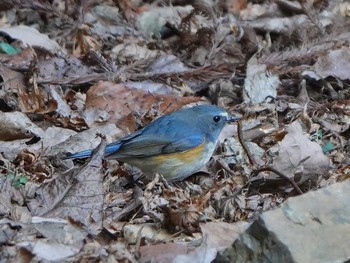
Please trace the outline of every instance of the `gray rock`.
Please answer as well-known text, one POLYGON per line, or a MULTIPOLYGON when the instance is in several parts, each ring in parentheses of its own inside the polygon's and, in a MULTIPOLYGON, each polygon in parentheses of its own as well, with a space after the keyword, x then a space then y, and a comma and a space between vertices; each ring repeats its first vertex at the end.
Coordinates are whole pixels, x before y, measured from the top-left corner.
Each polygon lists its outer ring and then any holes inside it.
POLYGON ((311 262, 343 262, 350 259, 350 180, 315 191, 312 191, 300 196, 288 199, 280 208, 263 213, 233 244, 233 245, 217 255, 215 262, 257 262, 261 263, 268 262, 300 262, 304 263, 311 262))

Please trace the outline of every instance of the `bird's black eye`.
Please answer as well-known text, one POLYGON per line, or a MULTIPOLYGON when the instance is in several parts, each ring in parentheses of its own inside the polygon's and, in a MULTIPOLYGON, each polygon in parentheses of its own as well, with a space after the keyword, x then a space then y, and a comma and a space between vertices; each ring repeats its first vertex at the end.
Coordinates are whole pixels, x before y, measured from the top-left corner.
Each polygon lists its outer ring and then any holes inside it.
POLYGON ((213 119, 213 121, 217 123, 221 120, 221 116, 214 116, 213 119))

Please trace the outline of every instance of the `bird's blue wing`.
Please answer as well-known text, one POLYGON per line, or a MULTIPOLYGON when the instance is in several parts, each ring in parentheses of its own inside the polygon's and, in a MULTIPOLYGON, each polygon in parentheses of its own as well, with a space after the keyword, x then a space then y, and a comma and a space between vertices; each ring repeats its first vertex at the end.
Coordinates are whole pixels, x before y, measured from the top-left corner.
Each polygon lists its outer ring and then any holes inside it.
POLYGON ((140 158, 155 156, 161 154, 167 154, 185 151, 193 148, 204 142, 204 136, 200 131, 195 128, 191 128, 182 121, 178 119, 168 118, 160 118, 150 125, 139 131, 137 135, 131 134, 118 142, 108 145, 106 149, 106 158, 111 159, 139 157, 140 158))
MULTIPOLYGON (((129 135, 120 140, 107 145, 105 151, 105 158, 110 159, 123 159, 136 157, 141 158, 155 156, 161 154, 167 154, 186 151, 200 145, 204 142, 204 136, 199 129, 191 127, 177 117, 165 115, 144 128, 129 135)), ((87 150, 69 155, 65 158, 86 158, 91 156, 93 150, 87 150)))
POLYGON ((111 146, 107 146, 106 151, 106 158, 110 159, 117 158, 115 159, 122 158, 138 157, 141 158, 155 156, 161 154, 166 154, 180 152, 188 150, 193 148, 201 144, 203 140, 201 136, 192 135, 180 138, 181 139, 172 140, 168 138, 162 138, 158 136, 152 136, 146 135, 134 139, 128 142, 111 146))

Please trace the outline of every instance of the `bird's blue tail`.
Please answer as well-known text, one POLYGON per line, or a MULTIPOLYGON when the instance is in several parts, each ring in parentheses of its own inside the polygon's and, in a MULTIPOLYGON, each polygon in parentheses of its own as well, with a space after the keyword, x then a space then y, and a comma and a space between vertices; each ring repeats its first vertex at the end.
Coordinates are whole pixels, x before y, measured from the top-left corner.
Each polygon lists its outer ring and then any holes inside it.
POLYGON ((68 159, 79 158, 77 159, 87 158, 91 156, 92 152, 92 150, 86 150, 76 153, 72 154, 68 154, 68 155, 64 157, 64 159, 68 159))
MULTIPOLYGON (((71 154, 69 154, 63 158, 66 159, 81 159, 91 157, 93 151, 91 148, 90 150, 86 150, 79 152, 71 154)), ((106 146, 105 153, 106 156, 113 154, 113 153, 118 151, 122 144, 123 143, 118 142, 114 142, 106 146)))

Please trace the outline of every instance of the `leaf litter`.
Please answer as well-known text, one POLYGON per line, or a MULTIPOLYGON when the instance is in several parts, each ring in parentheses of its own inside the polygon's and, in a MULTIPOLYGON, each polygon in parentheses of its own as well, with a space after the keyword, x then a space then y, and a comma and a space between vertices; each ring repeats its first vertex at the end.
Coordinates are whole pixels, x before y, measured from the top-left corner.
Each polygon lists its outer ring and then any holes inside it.
POLYGON ((211 262, 218 251, 230 245, 258 214, 278 206, 290 197, 350 178, 349 136, 350 132, 349 31, 349 5, 340 1, 259 1, 221 1, 212 4, 194 0, 184 5, 174 0, 170 7, 151 0, 147 4, 140 1, 99 1, 84 5, 69 1, 16 1, 1 3, 0 42, 20 51, 0 54, 0 74, 2 81, 0 89, 0 198, 2 258, 10 260, 108 261, 145 262, 152 260, 159 262, 211 262), (146 125, 156 118, 186 105, 215 102, 243 120, 239 124, 226 127, 213 157, 205 168, 184 181, 170 186, 159 174, 150 182, 134 181, 141 173, 138 169, 114 160, 102 161, 101 154, 106 143, 104 138, 91 160, 86 162, 62 160, 62 154, 96 147, 101 141, 96 134, 101 133, 111 142, 146 125))

